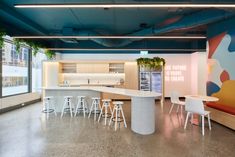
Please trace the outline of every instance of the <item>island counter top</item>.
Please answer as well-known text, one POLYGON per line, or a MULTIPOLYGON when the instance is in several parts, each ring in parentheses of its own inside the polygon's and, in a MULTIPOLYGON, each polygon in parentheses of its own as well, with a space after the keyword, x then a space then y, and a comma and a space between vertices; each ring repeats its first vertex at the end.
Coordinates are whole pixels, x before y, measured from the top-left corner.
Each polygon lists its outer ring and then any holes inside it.
POLYGON ((94 86, 69 87, 60 87, 56 86, 58 87, 51 87, 43 88, 44 94, 46 96, 53 96, 57 105, 57 108, 63 104, 63 97, 68 95, 71 96, 76 99, 77 96, 82 95, 89 97, 89 101, 91 97, 96 97, 100 95, 100 93, 110 93, 128 96, 132 97, 131 98, 131 128, 134 132, 142 135, 146 135, 151 134, 155 132, 155 124, 156 126, 155 117, 155 99, 160 97, 162 95, 161 93, 145 91, 136 90, 119 88, 106 87, 94 86))
POLYGON ((41 89, 46 90, 90 90, 99 92, 110 93, 122 95, 134 97, 155 97, 153 98, 159 97, 163 94, 160 93, 147 91, 134 90, 130 89, 117 88, 109 87, 93 86, 89 86, 71 87, 59 87, 55 86, 57 87, 44 87, 41 89))

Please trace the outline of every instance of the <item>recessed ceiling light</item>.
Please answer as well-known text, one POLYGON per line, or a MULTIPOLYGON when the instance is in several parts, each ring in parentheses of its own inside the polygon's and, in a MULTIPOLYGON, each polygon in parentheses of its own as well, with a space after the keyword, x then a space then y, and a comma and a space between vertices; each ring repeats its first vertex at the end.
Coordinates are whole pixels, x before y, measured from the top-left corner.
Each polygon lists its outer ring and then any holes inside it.
POLYGON ((179 8, 177 7, 184 8, 209 8, 213 7, 218 8, 234 8, 235 6, 235 4, 159 4, 155 3, 149 4, 151 3, 143 4, 139 3, 129 4, 100 4, 102 3, 94 4, 84 4, 79 3, 81 4, 15 4, 14 7, 19 8, 179 8))
POLYGON ((204 36, 15 36, 12 38, 23 39, 206 39, 206 37, 204 36))

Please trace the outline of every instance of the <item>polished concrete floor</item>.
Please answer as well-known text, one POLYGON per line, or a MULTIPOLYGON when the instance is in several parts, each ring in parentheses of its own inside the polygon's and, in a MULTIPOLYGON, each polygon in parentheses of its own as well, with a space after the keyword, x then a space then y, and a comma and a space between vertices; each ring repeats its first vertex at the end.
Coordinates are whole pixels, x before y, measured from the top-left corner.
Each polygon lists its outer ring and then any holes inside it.
POLYGON ((214 122, 212 124, 212 132, 206 128, 204 138, 201 134, 201 127, 189 124, 187 130, 183 130, 184 116, 178 116, 174 111, 170 117, 168 113, 169 107, 169 101, 167 101, 162 109, 159 103, 156 103, 156 131, 154 134, 145 136, 139 135, 131 131, 130 124, 130 102, 125 102, 124 108, 127 121, 128 129, 122 127, 115 132, 113 128, 105 126, 101 123, 94 122, 93 119, 84 118, 81 114, 78 117, 70 118, 68 113, 62 119, 58 116, 51 115, 48 121, 45 119, 45 115, 41 114, 41 103, 37 103, 17 110, 6 113, 0 115, 0 157, 86 157, 169 157, 204 157, 230 157, 235 156, 235 132, 214 122))

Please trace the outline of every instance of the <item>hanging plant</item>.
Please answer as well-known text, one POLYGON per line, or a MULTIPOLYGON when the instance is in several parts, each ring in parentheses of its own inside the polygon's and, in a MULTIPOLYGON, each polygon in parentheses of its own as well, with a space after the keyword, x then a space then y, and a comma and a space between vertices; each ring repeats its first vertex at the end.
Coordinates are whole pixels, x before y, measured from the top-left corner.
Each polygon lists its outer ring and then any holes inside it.
POLYGON ((0 47, 1 49, 4 45, 4 37, 6 34, 6 32, 5 31, 0 29, 0 47))
POLYGON ((33 56, 37 56, 35 55, 37 54, 39 50, 42 46, 34 42, 30 41, 27 41, 29 42, 25 42, 31 47, 33 56))
POLYGON ((137 63, 140 67, 141 68, 146 68, 158 70, 161 70, 162 66, 166 65, 165 64, 165 59, 158 57, 154 57, 153 59, 149 58, 139 58, 137 59, 137 63))
POLYGON ((51 51, 52 50, 45 49, 45 55, 46 55, 48 59, 52 59, 55 55, 55 52, 51 51))
POLYGON ((16 53, 20 54, 18 53, 20 53, 21 41, 20 39, 14 38, 13 41, 14 46, 15 44, 16 49, 16 53))

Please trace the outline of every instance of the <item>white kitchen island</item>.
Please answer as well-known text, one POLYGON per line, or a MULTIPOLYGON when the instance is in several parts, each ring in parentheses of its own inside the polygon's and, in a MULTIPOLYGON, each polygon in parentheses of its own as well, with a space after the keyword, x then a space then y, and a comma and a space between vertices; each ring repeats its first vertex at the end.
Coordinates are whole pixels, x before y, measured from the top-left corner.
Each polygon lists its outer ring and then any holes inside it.
MULTIPOLYGON (((63 96, 74 96, 75 98, 78 96, 87 96, 88 98, 100 96, 101 93, 110 93, 128 96, 132 97, 131 98, 131 129, 135 132, 142 135, 146 135, 151 134, 155 132, 155 99, 161 96, 161 93, 152 92, 146 91, 133 90, 120 88, 116 88, 95 86, 84 86, 80 87, 51 87, 43 88, 43 92, 44 96, 54 96, 57 109, 58 112, 61 112, 62 107, 63 103, 63 96)), ((75 99, 74 102, 75 104, 75 99)))

